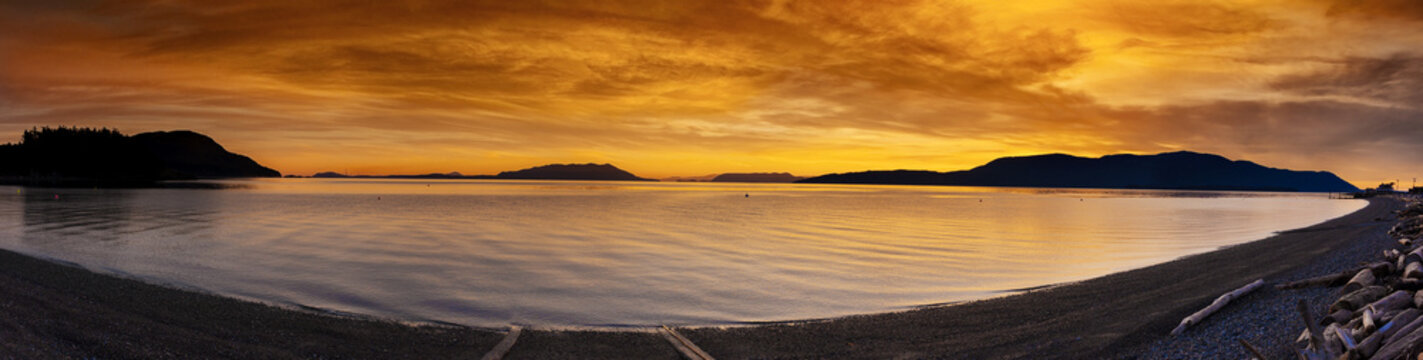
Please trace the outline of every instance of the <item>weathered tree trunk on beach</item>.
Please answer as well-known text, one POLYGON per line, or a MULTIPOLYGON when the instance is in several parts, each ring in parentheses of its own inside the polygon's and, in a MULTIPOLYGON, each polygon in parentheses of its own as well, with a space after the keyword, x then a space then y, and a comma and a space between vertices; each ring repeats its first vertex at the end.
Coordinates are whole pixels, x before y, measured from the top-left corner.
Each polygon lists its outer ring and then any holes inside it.
POLYGON ((1171 331, 1171 335, 1178 335, 1188 327, 1199 323, 1210 315, 1219 310, 1232 301, 1256 289, 1264 284, 1263 279, 1259 279, 1233 291, 1223 294, 1214 300, 1210 305, 1183 319, 1177 327, 1171 331))
POLYGON ((1376 284, 1376 278, 1373 271, 1370 269, 1364 269, 1359 271, 1345 284, 1341 290, 1341 293, 1347 294, 1372 285, 1376 284))
POLYGON ((1392 262, 1384 261, 1367 264, 1365 268, 1372 270, 1374 276, 1381 279, 1391 274, 1396 268, 1392 262))
POLYGON ((1421 247, 1408 252, 1405 256, 1404 259, 1405 264, 1411 262, 1423 262, 1423 247, 1421 247))
POLYGON ((1397 267, 1392 264, 1384 262, 1378 262, 1351 270, 1343 271, 1338 273, 1319 276, 1276 285, 1276 289, 1293 289, 1317 286, 1326 286, 1330 287, 1343 285, 1361 270, 1366 269, 1372 270, 1376 279, 1392 272, 1394 268, 1401 268, 1401 264, 1397 267))
POLYGON ((1423 327, 1418 326, 1420 318, 1384 341, 1384 345, 1373 355, 1372 359, 1392 360, 1407 356, 1407 352, 1418 343, 1423 341, 1423 327))
POLYGON ((1341 272, 1341 273, 1325 275, 1281 284, 1276 286, 1277 289, 1295 289, 1316 286, 1336 286, 1345 282, 1352 276, 1353 272, 1341 272))
POLYGON ((1329 314, 1322 318, 1319 325, 1322 326, 1326 326, 1333 323, 1346 323, 1353 317, 1353 312, 1349 310, 1339 309, 1329 314))
POLYGON ((1372 309, 1374 313, 1393 312, 1402 310, 1412 305, 1413 297, 1406 291, 1401 290, 1393 292, 1389 295, 1370 304, 1365 307, 1365 311, 1372 309))
POLYGON ((1395 282, 1393 286, 1395 289, 1404 290, 1418 290, 1423 289, 1423 280, 1417 279, 1400 279, 1395 282))
POLYGON ((1391 334, 1395 331, 1418 318, 1420 314, 1419 310, 1415 308, 1410 308, 1389 317, 1384 317, 1382 321, 1393 323, 1394 327, 1391 329, 1381 331, 1391 334))
MULTIPOLYGON (((1399 345, 1397 342, 1417 331, 1423 324, 1423 317, 1419 317, 1402 326, 1384 339, 1383 343, 1385 348, 1390 346, 1399 345)), ((1384 349, 1380 349, 1380 353, 1383 353, 1384 349)))
POLYGON ((1380 347, 1384 337, 1383 332, 1376 332, 1362 340, 1354 350, 1355 353, 1358 354, 1360 358, 1367 358, 1373 355, 1380 347))
POLYGON ((1411 278, 1418 279, 1423 278, 1423 263, 1415 262, 1409 262, 1406 266, 1403 275, 1406 278, 1411 278))
POLYGON ((1381 286, 1370 286, 1351 292, 1345 295, 1332 304, 1329 311, 1333 312, 1341 309, 1353 311, 1359 309, 1388 294, 1389 288, 1381 286))

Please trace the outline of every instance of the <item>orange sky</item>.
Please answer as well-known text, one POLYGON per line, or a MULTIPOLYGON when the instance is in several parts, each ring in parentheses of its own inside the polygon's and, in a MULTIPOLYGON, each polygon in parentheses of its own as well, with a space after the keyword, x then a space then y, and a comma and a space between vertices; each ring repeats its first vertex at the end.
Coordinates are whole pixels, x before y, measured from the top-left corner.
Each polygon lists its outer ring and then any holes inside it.
POLYGON ((1150 1, 679 1, 543 2, 529 1, 165 1, 13 0, 0 3, 0 139, 15 142, 23 129, 47 125, 108 126, 130 133, 191 128, 284 173, 307 174, 331 169, 366 174, 449 172, 485 174, 554 162, 608 162, 645 177, 689 176, 723 172, 788 171, 799 175, 895 168, 946 170, 966 169, 1002 156, 1062 152, 1086 156, 1194 150, 1291 169, 1330 170, 1359 185, 1416 176, 1423 148, 1423 5, 1413 0, 1150 1))

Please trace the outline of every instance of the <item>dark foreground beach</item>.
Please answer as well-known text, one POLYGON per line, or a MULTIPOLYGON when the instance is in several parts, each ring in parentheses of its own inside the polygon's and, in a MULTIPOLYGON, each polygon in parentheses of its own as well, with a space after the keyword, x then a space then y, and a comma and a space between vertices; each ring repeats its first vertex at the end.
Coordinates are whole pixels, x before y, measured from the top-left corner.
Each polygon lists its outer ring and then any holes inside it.
MULTIPOLYGON (((990 300, 897 313, 856 316, 825 321, 728 328, 680 329, 684 336, 716 358, 1120 358, 1246 358, 1236 339, 1248 340, 1281 358, 1301 327, 1293 310, 1294 301, 1301 299, 1316 305, 1337 294, 1326 289, 1277 290, 1270 286, 1246 297, 1178 337, 1165 337, 1182 318, 1211 302, 1217 296, 1261 277, 1271 284, 1335 272, 1369 259, 1392 242, 1386 234, 1401 203, 1392 199, 1372 199, 1366 209, 1308 228, 1289 231, 1270 238, 1128 272, 990 300)), ((505 335, 498 331, 450 326, 412 326, 377 320, 335 316, 282 308, 158 286, 96 273, 0 250, 0 358, 187 358, 480 358, 505 335)), ((525 331, 505 358, 680 358, 678 352, 659 335, 651 332, 525 331)))

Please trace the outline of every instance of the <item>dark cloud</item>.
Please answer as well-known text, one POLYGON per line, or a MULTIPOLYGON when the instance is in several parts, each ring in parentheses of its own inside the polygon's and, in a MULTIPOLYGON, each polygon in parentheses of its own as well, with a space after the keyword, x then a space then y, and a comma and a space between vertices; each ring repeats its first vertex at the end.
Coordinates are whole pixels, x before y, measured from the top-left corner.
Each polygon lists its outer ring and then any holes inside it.
POLYGON ((1344 17, 1368 19, 1388 18, 1415 21, 1423 21, 1423 3, 1415 0, 1329 0, 1326 15, 1333 17, 1344 17))
POLYGON ((1403 54, 1399 54, 1385 58, 1348 58, 1338 61, 1322 70, 1285 76, 1273 82, 1271 86, 1276 89, 1304 95, 1321 96, 1338 96, 1347 98, 1371 100, 1388 105, 1414 107, 1423 102, 1423 57, 1403 54))

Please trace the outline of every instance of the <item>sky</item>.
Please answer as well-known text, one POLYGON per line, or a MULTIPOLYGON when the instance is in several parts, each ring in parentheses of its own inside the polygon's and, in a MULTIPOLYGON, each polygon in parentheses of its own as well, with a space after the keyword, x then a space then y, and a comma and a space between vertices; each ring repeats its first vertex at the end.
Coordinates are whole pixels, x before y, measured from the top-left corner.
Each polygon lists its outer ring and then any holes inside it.
POLYGON ((611 163, 643 177, 693 176, 726 172, 788 172, 803 175, 882 169, 962 170, 1003 157, 1062 152, 1082 156, 1191 150, 1297 170, 1329 170, 1360 186, 1420 176, 1423 146, 1423 2, 1410 0, 1150 1, 780 1, 374 1, 0 0, 0 142, 17 141, 25 128, 56 125, 116 128, 126 133, 186 129, 208 134, 226 147, 289 175, 331 170, 358 174, 493 173, 551 163, 611 163))

